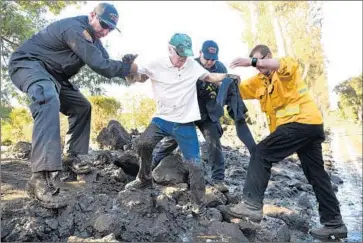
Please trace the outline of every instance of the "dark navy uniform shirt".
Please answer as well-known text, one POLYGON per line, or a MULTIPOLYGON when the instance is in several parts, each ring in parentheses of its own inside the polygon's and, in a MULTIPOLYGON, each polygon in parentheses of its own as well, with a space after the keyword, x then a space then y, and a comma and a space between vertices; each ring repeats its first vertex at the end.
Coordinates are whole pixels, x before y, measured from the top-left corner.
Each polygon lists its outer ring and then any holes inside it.
MULTIPOLYGON (((205 82, 198 79, 197 84, 198 100, 201 117, 201 121, 209 119, 214 122, 219 121, 219 118, 224 115, 223 107, 218 104, 217 103, 215 98, 211 98, 210 94, 211 90, 215 90, 216 93, 218 93, 218 85, 209 82, 205 82)), ((209 69, 206 68, 209 72, 214 73, 227 73, 227 70, 223 63, 217 60, 213 66, 209 69)), ((201 64, 200 58, 197 58, 196 61, 201 64)))
MULTIPOLYGON (((9 73, 14 72, 19 68, 24 68, 24 61, 38 61, 42 63, 47 71, 58 81, 67 81, 74 75, 78 73, 81 68, 86 64, 94 71, 103 76, 109 78, 116 77, 120 77, 124 78, 130 71, 130 64, 126 64, 120 61, 113 60, 109 59, 109 55, 102 45, 99 39, 94 38, 94 32, 88 21, 88 16, 78 16, 60 20, 52 23, 23 43, 12 55, 9 64, 9 73)), ((21 85, 14 83, 18 86, 21 85)))

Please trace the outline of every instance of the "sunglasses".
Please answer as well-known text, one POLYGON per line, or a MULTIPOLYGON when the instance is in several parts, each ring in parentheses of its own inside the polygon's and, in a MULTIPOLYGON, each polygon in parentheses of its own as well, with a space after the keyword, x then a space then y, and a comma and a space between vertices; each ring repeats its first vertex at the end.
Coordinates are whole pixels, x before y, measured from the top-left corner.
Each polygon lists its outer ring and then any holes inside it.
POLYGON ((206 61, 216 61, 214 59, 210 59, 203 57, 206 61))
POLYGON ((115 30, 114 29, 113 27, 109 25, 98 16, 97 17, 98 21, 99 19, 100 26, 104 29, 109 29, 111 31, 115 30))
POLYGON ((174 46, 172 46, 172 48, 175 52, 179 58, 180 59, 186 59, 187 57, 180 55, 180 54, 174 46))

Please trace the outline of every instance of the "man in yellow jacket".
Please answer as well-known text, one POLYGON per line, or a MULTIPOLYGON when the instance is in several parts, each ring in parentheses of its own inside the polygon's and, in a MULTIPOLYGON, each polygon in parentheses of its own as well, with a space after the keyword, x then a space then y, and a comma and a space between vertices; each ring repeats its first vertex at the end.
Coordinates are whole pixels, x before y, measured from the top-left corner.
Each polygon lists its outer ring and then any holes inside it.
POLYGON ((312 236, 323 239, 332 237, 339 238, 347 238, 347 229, 342 219, 338 201, 333 191, 329 176, 324 168, 321 143, 325 140, 322 115, 313 100, 305 83, 302 79, 297 61, 289 57, 273 59, 269 48, 264 45, 258 45, 250 52, 250 58, 237 58, 231 63, 230 68, 254 66, 260 73, 247 80, 241 82, 239 89, 243 99, 256 99, 260 101, 261 109, 266 115, 271 134, 257 145, 251 157, 246 179, 244 184, 242 201, 228 210, 230 215, 238 218, 247 217, 254 221, 260 222, 262 218, 262 213, 264 194, 270 178, 272 164, 280 161, 296 152, 301 162, 304 174, 312 186, 319 204, 320 223, 325 226, 310 231, 312 236))

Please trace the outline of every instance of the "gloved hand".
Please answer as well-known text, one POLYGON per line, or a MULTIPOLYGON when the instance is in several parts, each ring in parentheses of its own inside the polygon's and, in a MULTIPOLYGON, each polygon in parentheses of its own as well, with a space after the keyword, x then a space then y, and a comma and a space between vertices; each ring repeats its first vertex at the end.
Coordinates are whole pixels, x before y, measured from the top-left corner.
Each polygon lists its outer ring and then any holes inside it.
POLYGON ((122 62, 129 64, 132 64, 136 58, 137 58, 138 54, 127 54, 122 57, 122 62))
POLYGON ((216 88, 212 85, 208 85, 206 88, 207 92, 208 90, 209 98, 211 99, 215 99, 217 95, 216 88))
POLYGON ((238 86, 239 86, 241 81, 240 76, 233 74, 227 74, 227 76, 225 77, 233 79, 234 81, 237 85, 238 86))

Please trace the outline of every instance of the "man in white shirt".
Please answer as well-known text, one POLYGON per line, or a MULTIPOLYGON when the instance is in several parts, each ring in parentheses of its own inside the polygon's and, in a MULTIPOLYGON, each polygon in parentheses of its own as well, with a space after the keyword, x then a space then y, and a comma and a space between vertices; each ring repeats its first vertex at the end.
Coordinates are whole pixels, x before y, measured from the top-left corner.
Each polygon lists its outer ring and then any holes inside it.
POLYGON ((171 136, 176 140, 187 163, 189 174, 190 187, 194 203, 198 205, 197 214, 204 214, 205 212, 203 201, 205 193, 205 181, 200 161, 199 146, 196 130, 194 122, 201 119, 197 97, 196 83, 198 79, 210 82, 221 82, 228 74, 210 73, 192 58, 187 58, 193 56, 192 45, 191 39, 187 34, 177 33, 172 36, 168 46, 169 56, 165 58, 159 59, 142 65, 138 64, 138 76, 127 77, 128 82, 133 82, 137 81, 142 82, 150 77, 155 100, 157 105, 157 109, 153 119, 147 128, 142 134, 138 140, 136 147, 141 160, 139 172, 136 179, 126 185, 126 189, 137 188, 143 188, 152 184, 151 168, 152 156, 152 152, 158 142, 167 136, 171 136))

